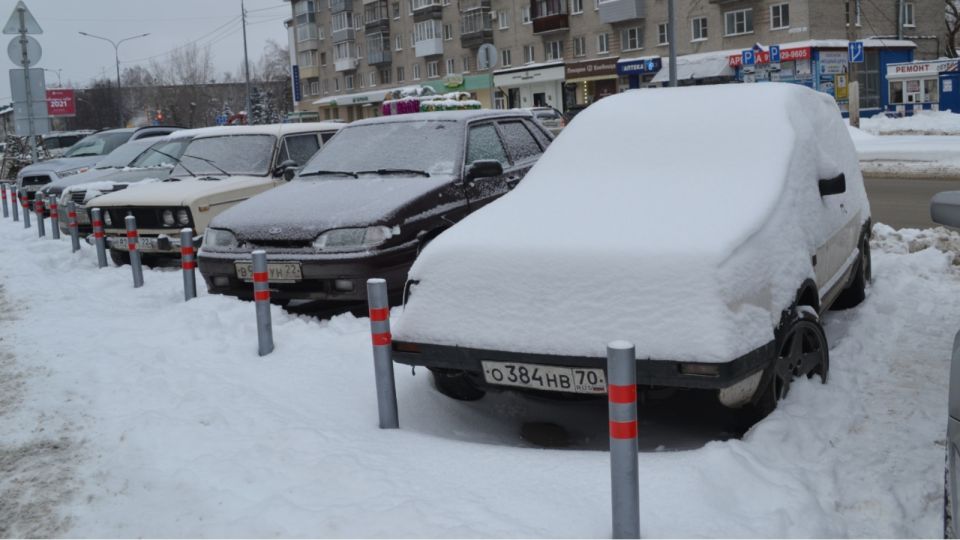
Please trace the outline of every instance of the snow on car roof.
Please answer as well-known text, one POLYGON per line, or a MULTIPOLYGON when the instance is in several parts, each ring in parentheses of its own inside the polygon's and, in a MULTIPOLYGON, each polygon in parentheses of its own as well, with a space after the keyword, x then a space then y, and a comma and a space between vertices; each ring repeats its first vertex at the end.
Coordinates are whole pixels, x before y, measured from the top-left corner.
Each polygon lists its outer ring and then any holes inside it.
POLYGON ((503 117, 530 116, 529 111, 519 109, 497 110, 483 109, 477 110, 468 110, 444 111, 404 114, 378 117, 355 121, 349 125, 356 125, 377 124, 397 122, 428 121, 465 121, 477 119, 503 117))
POLYGON ((769 83, 637 90, 602 99, 576 116, 514 191, 463 220, 433 241, 416 261, 409 278, 419 281, 398 324, 398 338, 480 348, 602 357, 606 341, 626 338, 638 344, 638 357, 727 362, 769 341, 781 311, 792 302, 801 283, 813 274, 810 255, 850 219, 866 220, 868 209, 855 151, 837 107, 829 96, 792 84, 769 83), (819 196, 817 180, 842 173, 848 178, 848 192, 824 202, 819 196), (849 215, 824 210, 841 202, 849 207, 849 215))
MULTIPOLYGON (((335 131, 343 128, 345 124, 333 122, 307 122, 301 123, 270 124, 245 126, 218 126, 188 130, 194 138, 230 135, 247 135, 264 134, 280 136, 295 133, 322 131, 335 131)), ((183 136, 182 132, 178 135, 183 136)))

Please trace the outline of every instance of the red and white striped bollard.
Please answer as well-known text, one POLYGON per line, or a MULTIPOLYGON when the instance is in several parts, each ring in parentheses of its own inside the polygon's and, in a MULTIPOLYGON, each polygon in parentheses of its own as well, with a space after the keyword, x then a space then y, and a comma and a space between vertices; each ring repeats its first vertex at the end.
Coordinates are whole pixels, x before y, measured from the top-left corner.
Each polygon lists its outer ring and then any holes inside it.
POLYGON ((638 447, 636 360, 634 344, 624 341, 614 341, 607 345, 607 379, 609 403, 609 428, 611 468, 613 538, 640 538, 638 447))
POLYGON ((374 361, 379 420, 380 429, 399 429, 397 398, 396 393, 392 357, 392 337, 390 329, 388 290, 386 280, 379 278, 372 278, 367 281, 367 288, 374 361))
POLYGON ((274 349, 270 308, 270 297, 268 267, 265 250, 255 250, 252 255, 253 288, 257 319, 258 343, 259 355, 264 356, 271 353, 274 349))

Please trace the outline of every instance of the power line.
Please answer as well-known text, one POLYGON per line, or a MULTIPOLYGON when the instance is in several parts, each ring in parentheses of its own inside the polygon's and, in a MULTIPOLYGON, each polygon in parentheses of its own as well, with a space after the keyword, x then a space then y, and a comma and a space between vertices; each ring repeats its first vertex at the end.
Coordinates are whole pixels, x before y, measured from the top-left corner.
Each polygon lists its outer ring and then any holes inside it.
POLYGON ((290 8, 288 6, 284 5, 275 5, 277 6, 273 6, 264 8, 253 9, 247 10, 247 14, 253 13, 283 8, 289 10, 290 8))
POLYGON ((214 35, 220 33, 230 25, 239 21, 240 16, 235 16, 230 19, 213 30, 195 39, 161 53, 141 58, 125 60, 121 61, 122 64, 127 64, 140 62, 162 57, 170 54, 176 51, 197 43, 214 35))

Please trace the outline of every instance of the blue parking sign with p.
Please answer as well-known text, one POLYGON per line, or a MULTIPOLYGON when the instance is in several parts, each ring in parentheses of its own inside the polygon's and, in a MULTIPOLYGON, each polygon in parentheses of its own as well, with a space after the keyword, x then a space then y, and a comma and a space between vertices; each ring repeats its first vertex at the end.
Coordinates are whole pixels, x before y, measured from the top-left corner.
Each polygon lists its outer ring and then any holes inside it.
POLYGON ((864 49, 863 42, 858 41, 854 41, 849 43, 848 48, 848 59, 850 63, 864 63, 864 49))
POLYGON ((780 47, 776 45, 771 45, 769 48, 769 55, 771 63, 780 63, 780 47))
POLYGON ((755 61, 754 52, 751 50, 742 50, 742 65, 754 65, 755 61))

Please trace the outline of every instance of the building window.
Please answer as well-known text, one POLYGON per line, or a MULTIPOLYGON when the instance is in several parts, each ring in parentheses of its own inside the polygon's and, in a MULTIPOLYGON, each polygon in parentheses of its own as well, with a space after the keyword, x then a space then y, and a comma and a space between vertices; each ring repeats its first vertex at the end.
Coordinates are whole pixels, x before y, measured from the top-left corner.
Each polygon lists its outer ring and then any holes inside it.
POLYGON ((328 79, 324 79, 322 83, 323 90, 323 94, 326 95, 329 93, 329 84, 330 80, 328 79))
POLYGON ((339 77, 335 78, 334 79, 334 91, 336 92, 340 92, 340 81, 339 77))
POLYGON ((903 25, 906 27, 915 27, 915 4, 912 2, 903 2, 903 25))
POLYGON ((524 53, 524 63, 526 64, 535 63, 535 47, 532 45, 527 45, 523 47, 524 53))
POLYGON ((420 80, 421 78, 421 64, 417 63, 413 65, 413 79, 416 80, 420 80))
POLYGON ((502 30, 509 28, 509 11, 505 10, 500 10, 497 12, 498 28, 502 30))
POLYGON ((442 23, 439 21, 431 19, 429 20, 418 22, 415 26, 415 42, 419 42, 442 38, 444 30, 442 23))
POLYGON ((410 41, 409 41, 411 50, 412 49, 415 48, 415 42, 416 38, 415 37, 415 33, 411 32, 410 35, 410 41))
POLYGON ((452 26, 448 24, 444 25, 443 26, 443 39, 446 40, 451 40, 453 39, 452 32, 452 26))
POLYGON ((641 49, 643 45, 643 36, 642 27, 634 27, 630 28, 626 28, 621 31, 621 47, 623 51, 627 51, 641 49))
POLYGON ((381 83, 386 85, 391 83, 391 70, 388 68, 384 68, 379 71, 379 77, 381 83))
POLYGON ((352 75, 347 75, 343 78, 345 79, 345 88, 346 90, 350 90, 354 89, 354 76, 352 75))
POLYGON ((462 72, 464 73, 468 73, 470 72, 471 64, 471 56, 467 55, 462 57, 462 64, 463 68, 462 72))
POLYGON ((573 41, 574 57, 581 57, 586 56, 586 45, 584 36, 574 37, 573 41))
POLYGON ((545 57, 548 61, 555 60, 561 60, 563 57, 563 42, 559 40, 547 42, 544 46, 545 52, 545 57))
POLYGON ((456 72, 455 63, 455 59, 451 58, 446 60, 446 74, 452 74, 456 72))
POLYGON ((525 5, 521 7, 521 19, 523 24, 531 24, 531 20, 530 5, 525 5))
POLYGON ((609 34, 605 33, 601 33, 597 35, 597 50, 598 54, 609 54, 609 34))
POLYGON ((399 34, 395 36, 395 50, 400 51, 401 51, 403 47, 402 40, 402 34, 399 34))
POLYGON ((512 65, 512 54, 510 49, 502 49, 501 52, 501 65, 504 67, 508 67, 512 65))
POLYGON ((785 4, 778 4, 770 6, 770 13, 771 29, 774 30, 787 28, 790 26, 789 15, 789 4, 783 3, 785 4))
POLYGON ((396 1, 392 2, 392 13, 393 19, 397 20, 398 19, 400 18, 401 10, 400 3, 399 1, 396 1))
POLYGON ((355 27, 353 12, 349 11, 345 11, 334 14, 331 18, 331 27, 333 32, 336 32, 349 29, 355 27))
POLYGON ((339 60, 357 58, 356 48, 354 42, 350 41, 338 43, 334 45, 334 61, 339 60))
POLYGON ((502 91, 498 90, 495 93, 495 109, 506 109, 506 102, 505 95, 502 91))
POLYGON ((860 64, 857 75, 860 89, 860 105, 862 109, 877 108, 880 106, 880 71, 879 50, 875 49, 868 49, 864 51, 864 63, 860 64))
POLYGON ((570 0, 571 8, 571 14, 583 14, 583 0, 570 0))
POLYGON ((658 45, 668 45, 668 23, 661 23, 657 25, 658 39, 658 45))
POLYGON ((377 84, 377 72, 375 71, 371 71, 368 76, 368 85, 371 87, 375 87, 377 84))
POLYGON ((319 56, 320 66, 326 66, 327 64, 327 56, 326 52, 321 52, 319 56))
POLYGON ((725 35, 732 36, 753 33, 753 18, 752 9, 742 9, 744 10, 729 11, 724 14, 725 22, 725 35))
POLYGON ((303 51, 299 53, 299 65, 302 67, 312 67, 317 65, 318 59, 318 52, 315 50, 311 50, 307 51, 303 51))
POLYGON ((707 17, 697 17, 691 20, 691 29, 692 41, 702 41, 708 39, 708 32, 707 17))
POLYGON ((396 79, 397 83, 404 82, 405 78, 404 67, 402 66, 397 66, 396 71, 396 79))
POLYGON ((301 0, 295 4, 294 9, 295 28, 296 38, 298 42, 310 39, 317 39, 318 33, 318 28, 316 24, 316 5, 314 0, 301 0))
POLYGON ((431 61, 427 63, 427 74, 428 78, 435 78, 439 77, 439 72, 438 61, 431 61))

